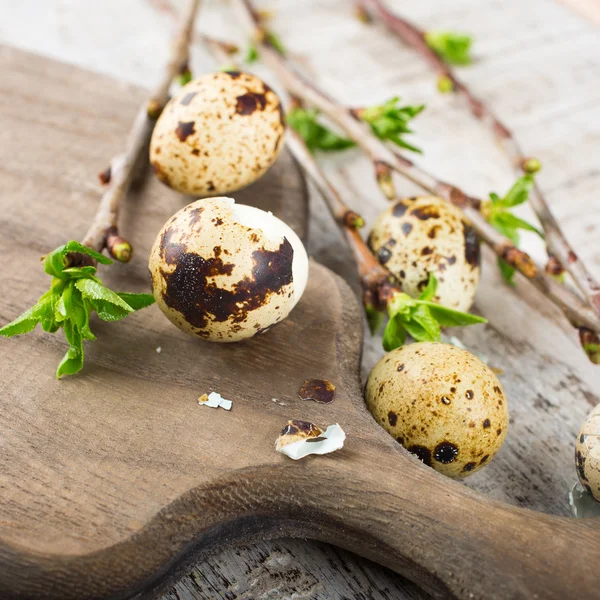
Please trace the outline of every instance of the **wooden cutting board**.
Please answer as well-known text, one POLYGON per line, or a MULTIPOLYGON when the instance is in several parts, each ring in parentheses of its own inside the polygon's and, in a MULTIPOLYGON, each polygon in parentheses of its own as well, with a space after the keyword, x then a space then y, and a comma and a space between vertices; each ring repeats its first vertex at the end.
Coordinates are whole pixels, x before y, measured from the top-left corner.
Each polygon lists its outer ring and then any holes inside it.
MULTIPOLYGON (((60 337, 38 332, 22 338, 0 341, 1 411, 0 598, 62 599, 149 597, 195 561, 228 544, 282 536, 307 537, 337 544, 399 571, 438 597, 598 598, 598 565, 600 561, 600 524, 542 515, 489 500, 423 466, 376 425, 364 407, 359 379, 363 316, 346 283, 323 267, 313 262, 307 293, 289 318, 262 337, 238 344, 216 346, 193 339, 173 328, 154 306, 115 324, 93 323, 99 340, 87 348, 86 368, 79 376, 56 382, 53 372, 66 347, 60 337), (295 463, 274 451, 275 438, 288 419, 306 419, 321 425, 339 422, 349 435, 343 451, 295 463), (304 378, 327 378, 337 385, 336 401, 326 406, 298 399, 297 391, 304 378), (235 402, 231 412, 197 406, 198 395, 215 389, 235 402)), ((0 51, 0 240, 2 287, 0 318, 5 323, 34 302, 48 284, 38 257, 72 237, 81 236, 96 206, 100 190, 94 179, 108 157, 118 151, 143 92, 103 77, 4 47, 0 51)), ((122 228, 137 250, 133 263, 108 268, 102 275, 116 289, 140 291, 148 288, 146 259, 154 236, 165 220, 188 201, 151 179, 128 200, 122 228)), ((289 157, 284 155, 266 178, 236 198, 269 209, 305 235, 306 197, 304 185, 289 157)))

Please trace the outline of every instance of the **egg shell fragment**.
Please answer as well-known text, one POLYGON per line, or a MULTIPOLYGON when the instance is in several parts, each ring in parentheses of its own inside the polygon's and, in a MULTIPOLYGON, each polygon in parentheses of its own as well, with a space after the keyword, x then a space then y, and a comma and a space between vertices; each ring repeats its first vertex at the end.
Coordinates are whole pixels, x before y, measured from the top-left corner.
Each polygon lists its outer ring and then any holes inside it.
POLYGON ((508 424, 508 407, 502 386, 493 372, 473 354, 452 345, 440 343, 414 343, 389 352, 376 364, 369 377, 366 389, 367 406, 377 421, 401 444, 429 466, 450 477, 464 477, 479 470, 488 463, 501 446, 505 438, 508 424))
POLYGON ((308 258, 302 242, 290 227, 273 215, 254 207, 238 205, 230 198, 215 198, 195 201, 181 210, 168 220, 157 237, 152 249, 149 263, 155 299, 162 312, 181 330, 211 341, 226 342, 238 341, 265 331, 286 317, 302 296, 308 277, 308 258))
POLYGON ((588 416, 581 429, 577 439, 575 454, 576 467, 579 479, 584 488, 600 503, 600 405, 597 405, 588 416))
POLYGON ((378 217, 369 237, 369 244, 381 263, 397 277, 404 291, 416 298, 427 284, 430 272, 434 273, 439 283, 434 301, 460 311, 468 311, 473 303, 480 276, 480 254, 479 241, 472 226, 467 223, 458 209, 443 199, 433 196, 403 198, 387 209, 378 217))
POLYGON ((282 106, 278 97, 268 85, 255 75, 234 71, 226 71, 206 75, 187 84, 169 101, 156 123, 150 144, 150 161, 159 180, 175 190, 192 195, 219 195, 238 190, 259 179, 275 161, 282 148, 285 128, 282 106))

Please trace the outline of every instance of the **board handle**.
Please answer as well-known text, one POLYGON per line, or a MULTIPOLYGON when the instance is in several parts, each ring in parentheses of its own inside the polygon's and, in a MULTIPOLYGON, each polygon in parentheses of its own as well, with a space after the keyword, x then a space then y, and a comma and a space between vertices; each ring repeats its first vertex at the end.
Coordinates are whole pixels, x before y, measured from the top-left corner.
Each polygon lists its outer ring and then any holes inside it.
POLYGON ((492 501, 456 482, 443 477, 399 447, 397 451, 386 448, 378 452, 365 443, 363 452, 357 453, 349 460, 334 458, 311 465, 309 494, 302 504, 309 507, 306 526, 313 529, 312 537, 340 546, 386 566, 410 579, 435 597, 471 600, 496 598, 555 599, 600 597, 600 519, 579 520, 546 515, 492 501))

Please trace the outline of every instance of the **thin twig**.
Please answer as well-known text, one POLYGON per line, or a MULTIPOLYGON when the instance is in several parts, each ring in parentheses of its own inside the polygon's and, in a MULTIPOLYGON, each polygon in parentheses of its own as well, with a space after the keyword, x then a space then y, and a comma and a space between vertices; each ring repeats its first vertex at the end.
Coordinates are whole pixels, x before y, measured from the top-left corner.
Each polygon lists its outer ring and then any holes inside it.
POLYGON ((188 68, 189 54, 189 45, 200 0, 190 0, 184 14, 173 45, 170 60, 158 85, 149 98, 139 108, 127 139, 125 152, 111 160, 110 168, 103 172, 108 186, 101 199, 92 223, 81 243, 100 252, 106 248, 115 259, 124 262, 130 261, 132 250, 131 245, 118 234, 118 221, 120 205, 127 194, 136 170, 136 166, 147 147, 157 118, 169 99, 169 89, 173 80, 188 68))
MULTIPOLYGON (((528 158, 523 152, 514 134, 480 99, 476 97, 466 85, 456 77, 452 68, 441 59, 426 43, 424 31, 402 17, 389 11, 381 0, 358 0, 358 4, 369 16, 378 18, 386 27, 425 58, 429 65, 440 77, 444 77, 452 83, 452 90, 466 101, 473 115, 489 128, 503 147, 516 171, 520 174, 528 158)), ((573 250, 552 213, 539 185, 535 183, 528 199, 542 226, 550 260, 558 261, 571 275, 576 284, 595 311, 600 315, 600 286, 573 250)), ((555 261, 550 268, 556 274, 555 261)))
POLYGON ((438 195, 458 206, 473 226, 480 238, 493 249, 495 253, 522 273, 560 309, 575 328, 584 327, 600 333, 600 320, 579 296, 559 283, 542 269, 538 269, 530 257, 497 231, 486 221, 477 208, 481 201, 469 196, 458 188, 436 178, 415 165, 399 153, 391 150, 373 134, 368 125, 355 119, 351 111, 320 91, 315 85, 300 74, 293 67, 269 42, 269 38, 249 0, 238 0, 243 15, 261 49, 261 58, 271 67, 290 94, 315 107, 340 127, 369 157, 377 169, 380 164, 398 172, 430 193, 438 195))

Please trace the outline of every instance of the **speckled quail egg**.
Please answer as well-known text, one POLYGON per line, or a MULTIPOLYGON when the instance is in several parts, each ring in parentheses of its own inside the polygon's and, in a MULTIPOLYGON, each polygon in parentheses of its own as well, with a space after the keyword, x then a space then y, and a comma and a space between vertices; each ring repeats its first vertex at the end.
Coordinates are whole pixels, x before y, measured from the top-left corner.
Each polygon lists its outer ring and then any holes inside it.
POLYGON ((275 161, 283 146, 285 128, 282 108, 278 96, 259 78, 251 74, 234 71, 226 71, 203 76, 187 84, 169 101, 155 125, 150 146, 150 161, 159 180, 175 190, 192 195, 219 195, 238 190, 259 179, 275 161))
POLYGON ((439 343, 415 343, 395 349, 380 360, 370 374, 366 389, 367 406, 377 421, 401 444, 425 463, 445 475, 455 478, 468 476, 486 465, 499 449, 505 439, 508 423, 508 406, 502 387, 495 374, 479 359, 469 352, 449 344, 439 343))
POLYGON ((600 405, 597 405, 588 416, 581 429, 577 440, 575 457, 578 476, 581 483, 585 488, 596 500, 600 502, 600 405))
POLYGON ((428 282, 430 271, 436 276, 438 283, 437 294, 433 300, 443 305, 461 311, 468 311, 473 302, 480 276, 480 254, 479 241, 473 229, 464 219, 459 209, 442 199, 434 196, 405 198, 391 206, 379 216, 369 237, 369 243, 381 263, 387 267, 398 279, 404 291, 414 297, 418 296, 428 282))
POLYGON ((302 295, 308 279, 308 258, 302 242, 290 227, 273 215, 254 207, 236 204, 231 198, 213 198, 193 202, 178 212, 166 222, 155 241, 150 256, 149 265, 156 302, 165 315, 181 330, 211 341, 234 342, 261 333, 287 317, 302 295))

